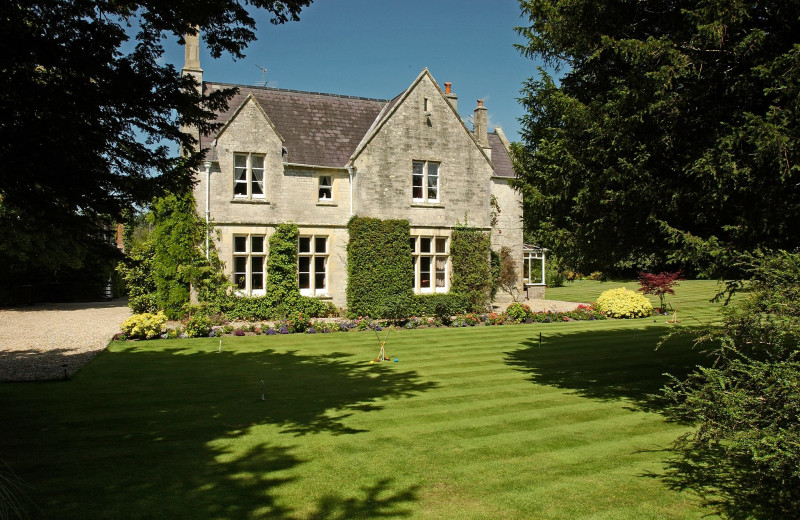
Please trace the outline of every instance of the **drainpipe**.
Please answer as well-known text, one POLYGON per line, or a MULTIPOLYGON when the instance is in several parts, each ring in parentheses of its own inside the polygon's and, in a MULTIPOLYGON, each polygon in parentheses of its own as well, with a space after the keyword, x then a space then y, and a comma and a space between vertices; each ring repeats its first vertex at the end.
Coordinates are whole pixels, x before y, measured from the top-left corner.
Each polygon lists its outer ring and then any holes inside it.
POLYGON ((206 180, 206 210, 205 214, 206 218, 206 235, 205 239, 206 259, 209 260, 209 236, 210 232, 209 228, 210 220, 210 177, 211 161, 205 161, 204 166, 205 166, 206 180))
POLYGON ((353 203, 354 177, 355 169, 352 165, 347 167, 350 183, 350 214, 351 218, 354 214, 353 207, 353 203))

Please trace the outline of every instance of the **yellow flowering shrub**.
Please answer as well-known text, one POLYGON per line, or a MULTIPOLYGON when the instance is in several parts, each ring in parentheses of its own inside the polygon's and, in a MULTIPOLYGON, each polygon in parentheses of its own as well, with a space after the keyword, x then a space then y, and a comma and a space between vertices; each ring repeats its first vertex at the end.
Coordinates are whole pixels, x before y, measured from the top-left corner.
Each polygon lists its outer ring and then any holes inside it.
POLYGON ((596 307, 610 317, 617 318, 637 318, 649 316, 653 313, 653 306, 645 296, 637 292, 622 287, 613 289, 605 291, 599 296, 596 302, 596 307))
POLYGON ((167 318, 163 312, 159 311, 157 314, 149 313, 136 314, 127 319, 121 326, 124 333, 128 338, 150 339, 159 336, 163 331, 167 318))

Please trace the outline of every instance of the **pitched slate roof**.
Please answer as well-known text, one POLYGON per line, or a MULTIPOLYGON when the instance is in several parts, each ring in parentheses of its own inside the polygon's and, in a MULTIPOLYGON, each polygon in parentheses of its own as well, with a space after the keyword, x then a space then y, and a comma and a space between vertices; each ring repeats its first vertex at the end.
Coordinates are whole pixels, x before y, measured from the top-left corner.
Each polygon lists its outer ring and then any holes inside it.
POLYGON ((511 159, 505 147, 497 133, 488 133, 488 139, 491 150, 491 161, 495 171, 495 175, 499 177, 515 178, 516 176, 511 159))
MULTIPOLYGON (((287 161, 293 163, 342 168, 346 166, 351 156, 376 125, 386 118, 393 108, 407 91, 390 100, 368 98, 271 88, 210 82, 204 82, 204 88, 217 90, 236 86, 240 91, 229 101, 227 110, 216 115, 218 121, 227 122, 251 94, 267 115, 278 133, 284 140, 284 146, 288 154, 287 161)), ((497 177, 515 178, 515 173, 508 153, 497 133, 489 133, 488 138, 491 149, 491 160, 497 177)), ((216 135, 203 135, 199 143, 202 148, 211 148, 216 135)))
MULTIPOLYGON (((332 167, 344 167, 350 157, 381 111, 390 101, 386 100, 260 87, 204 82, 205 89, 219 89, 237 86, 240 90, 229 102, 228 110, 217 115, 217 120, 226 122, 251 94, 260 105, 284 140, 289 162, 332 167)), ((202 136, 200 147, 210 147, 215 136, 202 136)))

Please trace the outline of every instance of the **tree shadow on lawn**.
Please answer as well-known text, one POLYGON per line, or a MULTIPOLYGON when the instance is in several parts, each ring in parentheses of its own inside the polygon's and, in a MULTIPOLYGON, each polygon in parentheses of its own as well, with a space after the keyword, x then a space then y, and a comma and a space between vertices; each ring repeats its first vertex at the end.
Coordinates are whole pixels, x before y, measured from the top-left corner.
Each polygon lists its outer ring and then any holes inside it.
POLYGON ((600 400, 612 400, 627 399, 633 404, 633 408, 646 411, 663 411, 665 403, 658 394, 660 390, 669 380, 668 373, 681 379, 707 359, 699 350, 693 348, 691 337, 687 335, 671 339, 656 350, 658 343, 668 331, 660 327, 637 329, 630 328, 554 334, 543 331, 541 347, 537 336, 521 342, 524 347, 507 353, 506 363, 529 375, 532 383, 574 390, 577 395, 600 400))
POLYGON ((306 462, 293 454, 296 446, 276 444, 277 436, 258 428, 271 425, 294 437, 325 433, 335 435, 356 434, 363 431, 347 426, 345 419, 353 413, 382 409, 381 401, 412 396, 436 387, 435 383, 422 381, 414 371, 400 371, 395 364, 367 365, 349 360, 349 354, 301 355, 295 351, 207 352, 178 348, 116 347, 101 355, 69 383, 35 383, 5 386, 0 401, 8 427, 0 431, 0 446, 11 447, 3 458, 34 487, 32 497, 48 518, 223 518, 316 519, 396 517, 409 516, 405 504, 416 500, 416 488, 395 489, 390 480, 379 480, 356 496, 324 495, 303 513, 276 501, 280 487, 296 479, 294 469, 306 462))

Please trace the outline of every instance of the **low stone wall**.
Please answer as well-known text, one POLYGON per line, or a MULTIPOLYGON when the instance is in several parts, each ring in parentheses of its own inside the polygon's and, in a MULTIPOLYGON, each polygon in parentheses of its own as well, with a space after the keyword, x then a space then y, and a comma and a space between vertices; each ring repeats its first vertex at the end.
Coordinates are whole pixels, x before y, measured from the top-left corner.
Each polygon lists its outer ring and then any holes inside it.
POLYGON ((526 285, 525 288, 527 295, 527 299, 545 299, 545 291, 546 285, 526 285))

